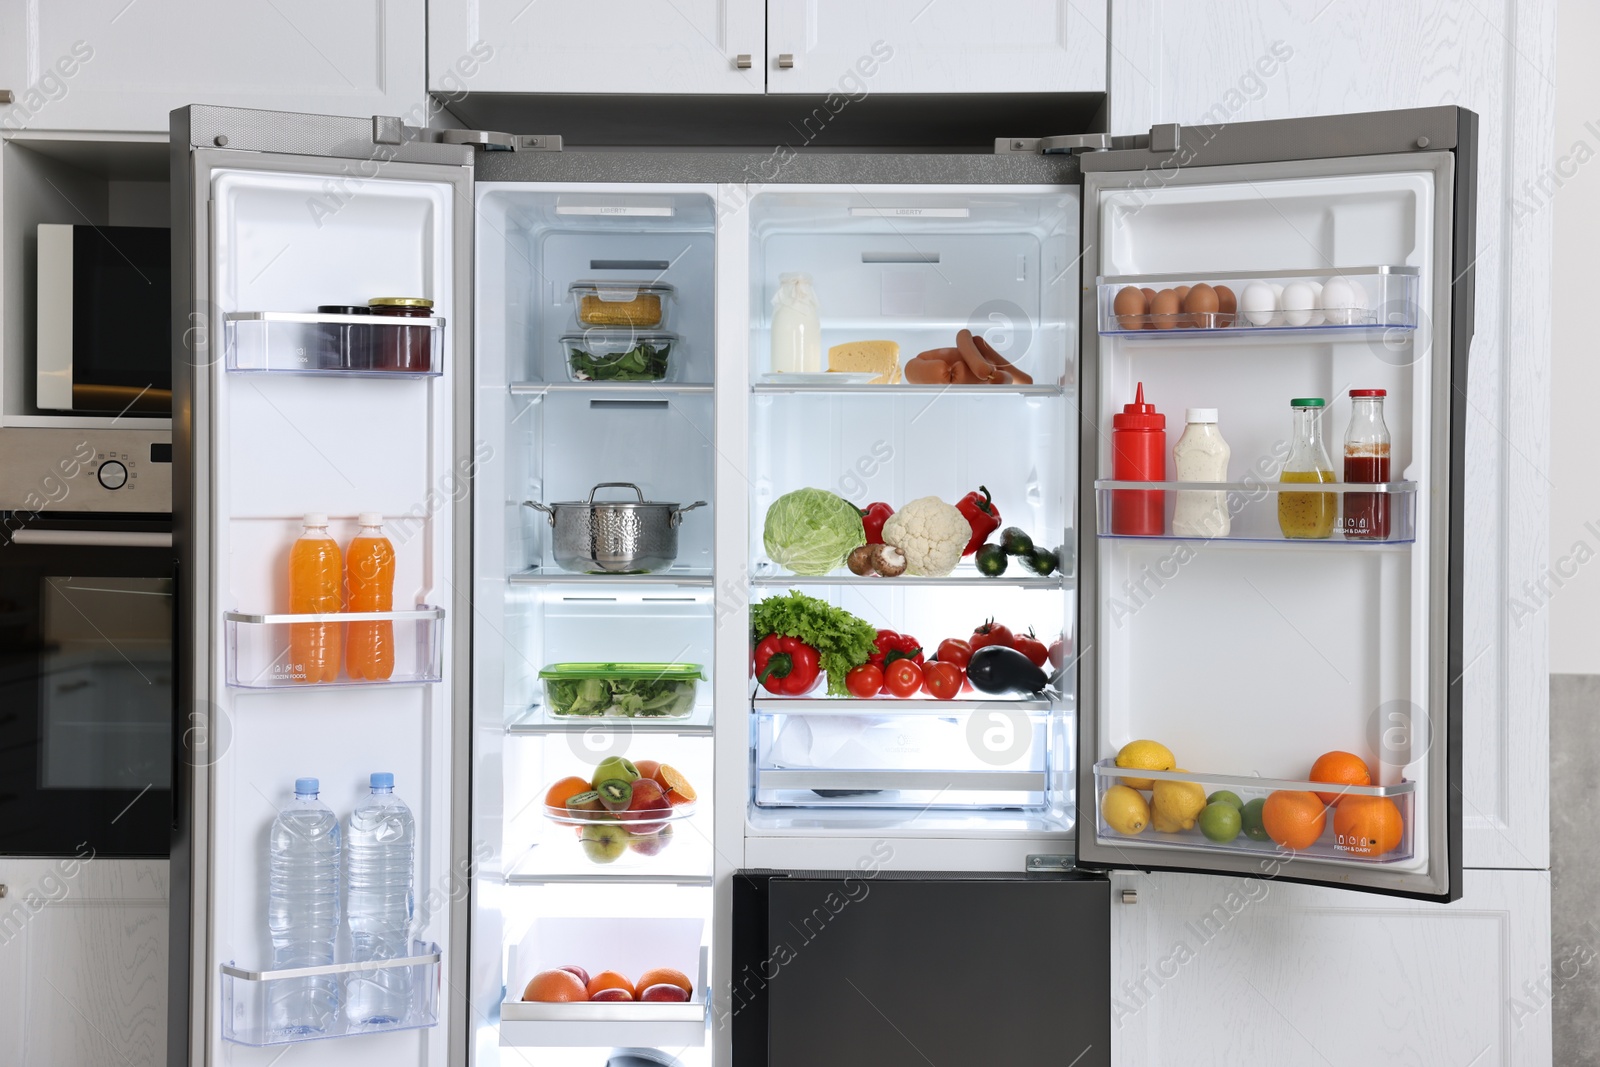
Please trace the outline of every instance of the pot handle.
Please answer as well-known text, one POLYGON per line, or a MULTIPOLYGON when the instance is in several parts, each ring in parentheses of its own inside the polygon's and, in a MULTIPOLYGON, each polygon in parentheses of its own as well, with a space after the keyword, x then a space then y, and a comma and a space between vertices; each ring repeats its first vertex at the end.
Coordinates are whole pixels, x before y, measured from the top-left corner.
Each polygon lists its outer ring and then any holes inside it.
POLYGON ((636 484, 632 483, 608 482, 610 483, 598 483, 592 488, 588 503, 593 506, 595 495, 600 488, 628 488, 634 491, 640 504, 644 503, 644 498, 641 490, 636 484))
POLYGON ((681 524, 683 514, 687 512, 707 505, 707 502, 702 500, 682 508, 674 509, 670 516, 669 525, 675 527, 681 524))
POLYGON ((523 505, 545 513, 549 524, 554 528, 555 522, 555 514, 553 508, 538 502, 528 500, 524 500, 523 505))

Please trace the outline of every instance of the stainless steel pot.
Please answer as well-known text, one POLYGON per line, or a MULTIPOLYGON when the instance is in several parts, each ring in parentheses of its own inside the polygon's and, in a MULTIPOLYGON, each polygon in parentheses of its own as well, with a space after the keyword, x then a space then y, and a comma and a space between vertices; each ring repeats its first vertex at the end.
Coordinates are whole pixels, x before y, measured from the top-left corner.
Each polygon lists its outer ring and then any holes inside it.
POLYGON ((685 512, 707 505, 703 500, 682 508, 675 502, 647 502, 638 486, 632 483, 599 483, 593 488, 587 501, 567 501, 548 505, 526 500, 524 505, 546 513, 553 532, 553 555, 558 566, 567 571, 586 573, 648 573, 668 569, 677 558, 678 528, 685 512), (596 502, 595 494, 606 488, 631 488, 638 498, 635 502, 596 502))

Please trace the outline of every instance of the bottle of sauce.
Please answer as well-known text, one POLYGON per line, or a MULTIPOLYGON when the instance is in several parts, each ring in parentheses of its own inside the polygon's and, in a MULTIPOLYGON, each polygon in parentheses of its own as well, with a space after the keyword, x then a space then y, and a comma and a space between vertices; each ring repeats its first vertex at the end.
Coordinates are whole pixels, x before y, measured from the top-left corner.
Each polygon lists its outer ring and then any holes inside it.
MULTIPOLYGON (((1182 482, 1226 482, 1231 449, 1218 431, 1216 408, 1189 408, 1186 412, 1186 427, 1173 449, 1175 480, 1182 482)), ((1172 526, 1174 536, 1213 538, 1227 536, 1232 528, 1225 492, 1179 490, 1176 494, 1172 526)))
MULTIPOLYGON (((1352 413, 1344 444, 1343 479, 1345 483, 1378 484, 1389 482, 1391 473, 1391 440, 1383 415, 1383 407, 1386 391, 1382 389, 1351 389, 1352 413)), ((1343 499, 1343 516, 1340 525, 1345 540, 1386 541, 1390 534, 1389 494, 1346 492, 1343 499)))
MULTIPOLYGON (((1334 483, 1336 478, 1321 436, 1321 419, 1325 409, 1325 400, 1321 398, 1296 398, 1291 401, 1293 428, 1291 449, 1280 478, 1282 483, 1334 483)), ((1278 520, 1284 537, 1292 539, 1326 539, 1331 536, 1337 514, 1337 494, 1328 492, 1285 492, 1278 493, 1278 520)))
POLYGON ((772 301, 774 310, 771 329, 771 370, 776 373, 821 373, 823 368, 819 306, 810 275, 805 273, 786 273, 781 275, 779 288, 772 301))
MULTIPOLYGON (((1165 416, 1145 401, 1141 382, 1137 387, 1135 400, 1113 416, 1112 448, 1113 452, 1113 479, 1120 481, 1166 481, 1165 457, 1166 451, 1165 416)), ((1158 537, 1163 535, 1165 522, 1165 493, 1160 491, 1113 490, 1111 506, 1111 532, 1117 535, 1158 537)))

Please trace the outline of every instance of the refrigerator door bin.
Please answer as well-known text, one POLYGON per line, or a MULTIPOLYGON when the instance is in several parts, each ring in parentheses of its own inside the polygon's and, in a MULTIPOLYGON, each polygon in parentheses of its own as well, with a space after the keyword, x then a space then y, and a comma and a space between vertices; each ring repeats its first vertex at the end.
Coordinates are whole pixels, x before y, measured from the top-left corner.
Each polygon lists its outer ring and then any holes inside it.
POLYGON ((437 682, 441 677, 443 608, 421 605, 414 610, 379 612, 350 612, 316 615, 225 613, 227 684, 235 688, 260 689, 368 685, 395 685, 437 682), (295 648, 300 640, 313 640, 317 635, 300 636, 303 632, 335 627, 339 632, 339 648, 347 647, 350 625, 385 623, 391 628, 394 653, 393 671, 386 680, 351 678, 341 663, 333 681, 308 682, 307 670, 295 648))
POLYGON ((442 374, 444 317, 402 318, 372 315, 278 312, 230 312, 225 317, 226 369, 235 372, 264 372, 394 378, 434 377, 442 374), (404 365, 386 354, 405 353, 404 365))
POLYGON ((1223 335, 1235 342, 1250 336, 1272 337, 1290 332, 1309 342, 1317 334, 1335 335, 1349 331, 1413 330, 1418 326, 1418 270, 1414 267, 1369 267, 1344 270, 1308 270, 1269 272, 1239 272, 1215 275, 1175 274, 1100 277, 1098 291, 1099 331, 1102 335, 1160 338, 1223 335), (1187 289, 1204 285, 1227 290, 1202 301, 1186 301, 1187 289), (1175 291, 1175 299, 1159 306, 1140 290, 1175 291))
POLYGON ((1358 547, 1408 544, 1415 541, 1417 483, 1411 481, 1383 483, 1288 483, 1265 481, 1235 483, 1118 481, 1106 479, 1095 482, 1099 537, 1147 537, 1201 543, 1217 541, 1276 542, 1301 546, 1358 547), (1119 496, 1128 495, 1137 500, 1144 494, 1160 494, 1164 515, 1161 535, 1124 533, 1117 530, 1114 515, 1119 496), (1288 537, 1280 524, 1280 507, 1295 505, 1309 502, 1309 510, 1320 513, 1330 532, 1323 538, 1288 537), (1199 524, 1208 533, 1186 534, 1174 532, 1174 513, 1180 503, 1197 505, 1202 516, 1226 516, 1227 522, 1199 524), (1386 537, 1359 536, 1360 530, 1346 528, 1346 520, 1362 510, 1369 515, 1378 510, 1372 502, 1380 496, 1387 526, 1386 537), (1358 500, 1356 508, 1347 508, 1346 501, 1358 500))
POLYGON ((222 965, 222 1023, 224 1040, 242 1045, 263 1047, 348 1036, 431 1027, 437 1025, 441 951, 437 944, 414 940, 409 957, 375 962, 353 962, 279 970, 250 971, 229 963, 222 965), (405 1018, 385 1024, 350 1024, 343 1013, 345 983, 355 976, 391 969, 409 970, 411 1002, 405 1018), (340 1008, 332 1025, 322 1032, 303 1033, 274 1029, 269 1018, 274 992, 320 978, 340 986, 340 1008))

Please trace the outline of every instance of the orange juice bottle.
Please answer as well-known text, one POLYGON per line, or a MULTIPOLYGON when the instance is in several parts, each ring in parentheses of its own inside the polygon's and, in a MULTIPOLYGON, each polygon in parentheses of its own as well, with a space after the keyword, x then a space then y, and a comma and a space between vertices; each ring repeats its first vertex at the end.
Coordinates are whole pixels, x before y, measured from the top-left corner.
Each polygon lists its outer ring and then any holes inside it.
MULTIPOLYGON (((323 514, 307 514, 304 518, 304 532, 291 549, 289 573, 289 611, 293 614, 323 614, 341 612, 341 551, 328 532, 328 517, 323 514)), ((311 683, 335 681, 340 671, 343 623, 297 623, 290 626, 290 675, 297 681, 311 683)))
MULTIPOLYGON (((362 513, 357 517, 361 530, 349 545, 346 559, 349 611, 354 612, 392 611, 395 558, 393 544, 382 534, 382 516, 376 513, 362 513)), ((393 625, 391 621, 353 621, 348 624, 345 667, 351 679, 386 680, 392 675, 394 667, 394 648, 393 625)))

